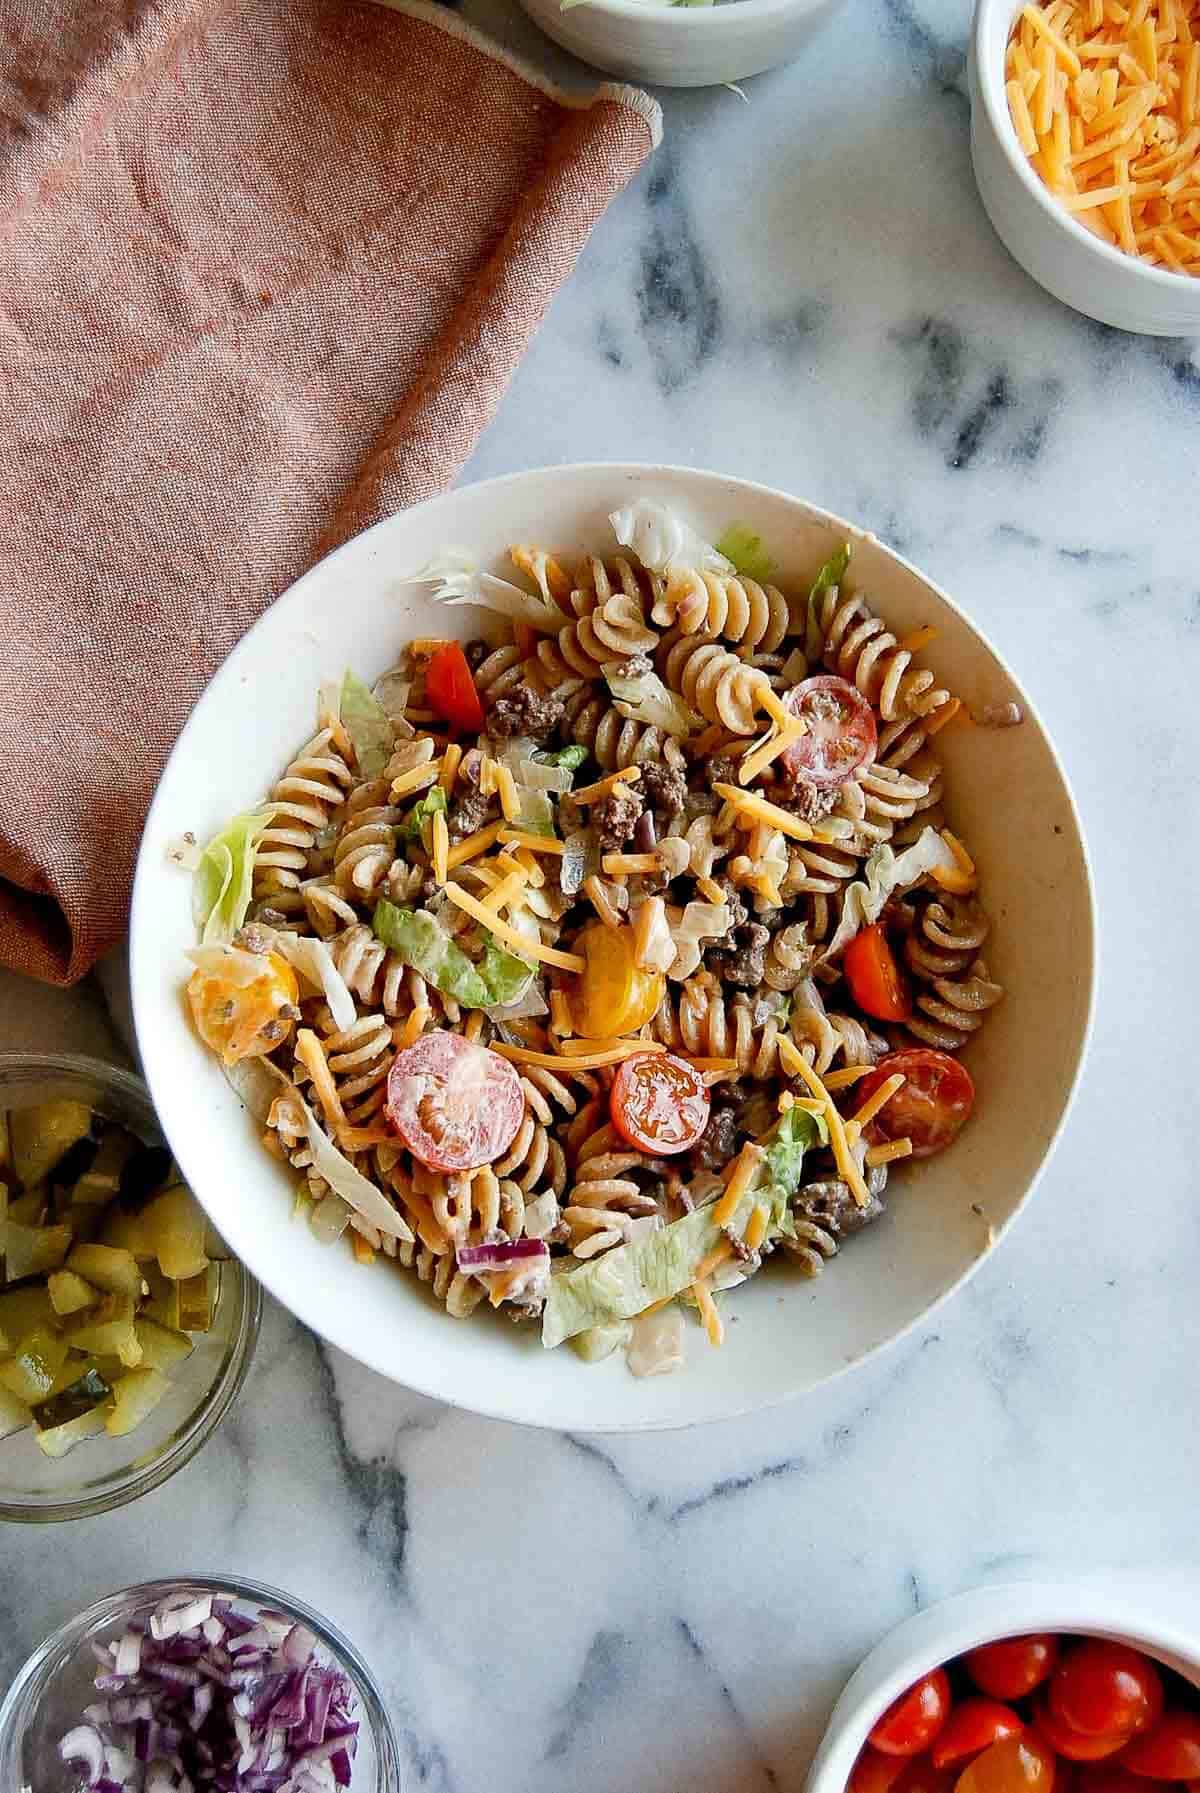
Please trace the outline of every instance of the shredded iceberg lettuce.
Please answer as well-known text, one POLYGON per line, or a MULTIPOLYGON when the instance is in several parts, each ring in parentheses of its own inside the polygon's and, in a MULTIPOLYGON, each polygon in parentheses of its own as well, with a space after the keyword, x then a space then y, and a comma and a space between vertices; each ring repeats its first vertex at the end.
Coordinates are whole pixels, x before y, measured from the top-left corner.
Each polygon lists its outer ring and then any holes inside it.
POLYGON ((604 667, 604 676, 619 714, 629 719, 654 726, 673 736, 684 738, 700 726, 700 719, 678 695, 670 690, 655 672, 650 671, 632 675, 622 669, 623 662, 612 662, 604 667))
POLYGON ((313 988, 323 993, 337 1029, 351 1028, 357 1017, 357 1008, 353 997, 334 960, 328 945, 317 937, 282 933, 275 933, 273 946, 313 988))
POLYGON ((853 882, 846 888, 839 925, 822 955, 822 963, 837 957, 860 929, 878 921, 889 897, 897 891, 909 888, 938 867, 953 871, 957 865, 953 854, 936 829, 927 826, 915 842, 898 855, 888 843, 876 848, 866 861, 864 879, 853 882))
POLYGON ((297 1090, 290 1092, 302 1113, 312 1155, 313 1168, 347 1204, 380 1233, 387 1234, 405 1242, 412 1242, 413 1234, 402 1217, 376 1186, 360 1173, 322 1130, 311 1110, 297 1090))
POLYGON ((371 926, 377 937, 437 988, 469 1008, 484 1008, 515 1003, 531 984, 536 967, 501 949, 489 935, 481 964, 475 965, 452 939, 440 922, 429 911, 402 908, 383 898, 377 903, 371 926))
POLYGON ((674 566, 728 573, 733 570, 730 560, 709 543, 667 504, 654 499, 640 498, 610 514, 610 521, 619 544, 630 549, 647 570, 662 573, 674 566))
POLYGON ((352 741, 360 773, 366 780, 380 777, 386 768, 394 746, 394 732, 392 722, 386 710, 367 685, 351 671, 347 669, 340 690, 340 719, 352 741))
POLYGON ((440 786, 434 786, 413 805, 398 831, 400 840, 414 840, 421 839, 424 823, 436 813, 445 813, 448 807, 446 793, 440 786))
MULTIPOLYGON (((730 561, 736 572, 761 583, 769 580, 774 570, 774 562, 766 550, 761 537, 743 522, 733 522, 727 527, 716 544, 717 551, 730 561)), ((709 4, 713 0, 674 0, 674 4, 709 4)))
POLYGON ((474 604, 546 632, 554 632, 567 625, 570 619, 548 595, 528 591, 481 569, 469 550, 449 547, 437 555, 422 569, 411 576, 409 583, 429 583, 436 586, 434 598, 449 605, 474 604))
POLYGON ((807 613, 806 648, 810 659, 820 652, 821 640, 817 622, 817 606, 820 599, 829 589, 842 583, 848 567, 851 551, 849 543, 843 543, 819 569, 808 594, 807 613))
POLYGON ((254 866, 258 842, 270 822, 273 811, 246 812, 234 818, 204 849, 193 877, 193 914, 205 945, 227 943, 243 924, 251 899, 254 866))

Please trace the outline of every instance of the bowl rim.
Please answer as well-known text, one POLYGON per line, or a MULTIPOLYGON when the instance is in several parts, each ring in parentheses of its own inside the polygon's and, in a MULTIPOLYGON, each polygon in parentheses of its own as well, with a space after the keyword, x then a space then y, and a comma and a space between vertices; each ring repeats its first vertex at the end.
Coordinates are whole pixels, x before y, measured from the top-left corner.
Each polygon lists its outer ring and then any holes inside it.
MULTIPOLYGON (((978 624, 926 573, 871 532, 794 493, 718 471, 672 463, 597 460, 527 468, 469 484, 473 493, 502 494, 507 487, 568 474, 597 480, 676 478, 718 482, 729 497, 741 492, 794 506, 851 539, 869 539, 959 616, 1015 687, 1024 690, 1005 658, 978 624)), ((326 568, 395 520, 443 503, 464 486, 443 492, 382 519, 325 555, 281 593, 237 642, 210 679, 178 737, 165 764, 148 813, 136 865, 130 921, 130 979, 134 1028, 140 1047, 152 1005, 161 998, 159 967, 146 977, 139 976, 141 913, 156 900, 153 887, 161 869, 148 852, 160 802, 165 802, 169 775, 177 760, 185 755, 197 712, 215 683, 228 675, 232 661, 257 633, 271 627, 270 617, 319 567, 326 568)), ((329 1313, 330 1330, 315 1318, 296 1315, 325 1341, 398 1386, 486 1418, 542 1429, 597 1435, 676 1431, 760 1413, 804 1395, 805 1388, 745 1394, 737 1403, 711 1413, 597 1422, 583 1415, 568 1425, 535 1414, 515 1415, 498 1399, 473 1395, 469 1402, 444 1390, 419 1359, 406 1366, 403 1379, 367 1354, 365 1340, 352 1344, 335 1334, 329 1313)), ((1088 931, 1087 1001, 1073 1073, 1057 1122, 1036 1170, 998 1236, 1002 1239, 1023 1215, 1057 1151, 1076 1104, 1094 1033, 1099 951, 1099 927, 1092 862, 1074 792, 1054 742, 1043 727, 1046 748, 1064 794, 1079 845, 1088 931)), ((825 1388, 908 1338, 962 1290, 989 1254, 981 1250, 952 1282, 894 1332, 823 1376, 815 1387, 825 1388)), ((293 1315, 296 1311, 265 1269, 260 1273, 265 1286, 293 1315)), ((198 1190, 201 1179, 194 1177, 176 1142, 166 1134, 183 1172, 198 1190)))
MULTIPOLYGON (((224 1369, 205 1397, 158 1456, 139 1471, 126 1472, 125 1479, 77 1495, 26 1499, 0 1494, 0 1522, 47 1524, 91 1517, 120 1508, 159 1487, 194 1458, 216 1432, 239 1397, 254 1360, 264 1304, 263 1286, 244 1264, 236 1258, 229 1261, 236 1270, 239 1310, 224 1369)), ((33 1077, 52 1078, 56 1073, 79 1076, 123 1091, 145 1105, 166 1139, 147 1082, 132 1070, 86 1054, 0 1053, 0 1076, 13 1071, 33 1077)))
POLYGON ((817 14, 824 9, 827 0, 730 0, 730 4, 716 4, 708 0, 640 0, 575 0, 575 4, 565 10, 568 16, 584 3, 593 11, 632 20, 642 19, 676 35, 685 35, 694 20, 699 31, 707 31, 710 36, 736 37, 744 21, 749 17, 757 21, 806 12, 817 14))
POLYGON ((1158 1613, 1157 1586, 1151 1578, 1141 1589, 1122 1580, 1096 1577, 1070 1581, 1027 1581, 996 1584, 966 1590, 920 1610, 885 1633, 854 1670, 835 1703, 806 1779, 804 1793, 844 1793, 851 1767, 877 1718, 917 1678, 984 1643, 1041 1631, 1119 1639, 1156 1658, 1200 1686, 1200 1637, 1187 1632, 1166 1601, 1158 1613))
POLYGON ((151 1578, 101 1595, 62 1622, 25 1657, 0 1703, 0 1756, 11 1743, 9 1728, 17 1719, 24 1694, 57 1647, 72 1631, 85 1629, 120 1602, 125 1608, 152 1598, 164 1598, 183 1589, 194 1588, 247 1601, 270 1610, 279 1610, 308 1627, 349 1672, 370 1722, 378 1769, 374 1793, 400 1793, 399 1742, 383 1691, 364 1656, 334 1621, 299 1597, 271 1584, 236 1574, 199 1573, 151 1578))
MULTIPOLYGON (((1200 309, 1200 276, 1159 268, 1102 241, 1064 209, 1034 171, 1017 138, 1005 96, 1002 69, 1012 24, 1021 10, 1022 0, 978 0, 971 32, 972 60, 980 99, 995 138, 1011 170, 1047 218, 1081 250, 1093 256, 1101 267, 1141 280, 1174 297, 1189 290, 1194 294, 1200 309), (1000 61, 987 54, 985 41, 999 15, 1009 15, 1000 61)), ((738 4, 756 5, 759 0, 737 0, 738 4)), ((622 5, 636 4, 638 0, 618 0, 622 5)), ((617 0, 596 0, 603 5, 617 0)))

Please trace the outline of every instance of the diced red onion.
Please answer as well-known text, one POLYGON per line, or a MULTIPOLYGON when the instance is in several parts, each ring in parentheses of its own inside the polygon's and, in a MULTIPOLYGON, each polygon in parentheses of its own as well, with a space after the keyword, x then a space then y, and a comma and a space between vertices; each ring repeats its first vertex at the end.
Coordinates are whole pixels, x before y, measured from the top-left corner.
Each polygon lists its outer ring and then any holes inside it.
POLYGON ((59 1752, 63 1762, 77 1762, 84 1766, 89 1788, 97 1788, 102 1778, 105 1765, 105 1745, 99 1731, 90 1725, 80 1725, 71 1730, 62 1740, 59 1746, 59 1752))
POLYGON ((142 1643, 141 1636, 132 1631, 126 1631, 117 1642, 114 1670, 117 1675, 130 1676, 137 1673, 141 1665, 142 1643))
POLYGON ((549 1247, 542 1240, 522 1239, 514 1242, 504 1242, 492 1245, 459 1246, 456 1253, 457 1262, 460 1269, 476 1274, 506 1269, 516 1263, 549 1256, 549 1247))
POLYGON ((634 847, 639 852, 652 852, 657 844, 657 833, 653 811, 646 808, 639 817, 634 829, 634 847))

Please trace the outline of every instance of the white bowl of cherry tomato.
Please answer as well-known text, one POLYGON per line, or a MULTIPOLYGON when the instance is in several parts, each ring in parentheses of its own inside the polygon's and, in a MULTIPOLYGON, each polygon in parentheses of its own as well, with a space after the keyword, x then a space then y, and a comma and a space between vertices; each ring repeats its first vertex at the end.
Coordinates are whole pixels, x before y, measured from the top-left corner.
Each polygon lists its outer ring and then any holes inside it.
POLYGON ((807 1793, 1200 1793, 1200 1639, 1188 1636, 1154 1610, 1139 1610, 1124 1593, 1031 1585, 980 1590, 925 1611, 886 1638, 858 1669, 840 1698, 810 1774, 807 1793))

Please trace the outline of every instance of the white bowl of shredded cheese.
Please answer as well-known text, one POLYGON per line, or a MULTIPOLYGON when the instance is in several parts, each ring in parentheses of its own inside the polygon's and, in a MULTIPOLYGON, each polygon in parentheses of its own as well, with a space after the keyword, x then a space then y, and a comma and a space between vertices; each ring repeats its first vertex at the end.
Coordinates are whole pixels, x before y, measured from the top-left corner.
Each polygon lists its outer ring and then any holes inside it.
POLYGON ((273 605, 234 650, 201 699, 166 767, 145 829, 132 908, 131 979, 139 1045, 159 1119, 189 1183, 234 1251, 285 1305, 328 1340, 391 1379, 459 1406, 510 1420, 580 1431, 637 1430, 726 1418, 811 1390, 924 1319, 998 1242, 1040 1175, 1065 1119, 1086 1048, 1094 976, 1091 884, 1074 806, 1053 748, 1018 682, 962 611, 915 569, 866 532, 779 491, 689 468, 605 464, 539 469, 456 490, 383 521, 328 556, 273 605), (569 1349, 545 1349, 537 1332, 482 1308, 466 1321, 447 1316, 416 1279, 385 1263, 365 1268, 345 1246, 327 1246, 292 1212, 297 1183, 288 1165, 263 1148, 257 1126, 192 1028, 180 993, 196 938, 191 881, 177 864, 180 835, 207 841, 268 789, 311 733, 318 687, 348 667, 374 682, 414 637, 478 636, 485 612, 438 604, 411 575, 453 544, 490 573, 504 568, 510 543, 543 543, 554 552, 605 553, 613 513, 642 499, 662 502, 691 533, 714 542, 736 525, 771 554, 782 590, 804 594, 829 555, 851 548, 856 583, 894 634, 870 638, 927 640, 929 669, 978 722, 939 733, 952 825, 963 830, 995 906, 988 972, 1007 992, 969 1048, 977 1108, 954 1148, 897 1174, 895 1206, 815 1281, 782 1266, 729 1292, 725 1348, 711 1350, 697 1326, 681 1375, 630 1376, 620 1354, 586 1365, 569 1349))
MULTIPOLYGON (((1080 0, 1073 6, 1072 43, 1045 21, 1043 9, 1012 0, 979 0, 973 27, 969 68, 972 155, 979 191, 993 226, 1012 255, 1052 296, 1101 323, 1137 333, 1186 337, 1200 332, 1200 103, 1196 89, 1200 49, 1173 29, 1177 14, 1163 12, 1162 30, 1120 46, 1091 32, 1095 8, 1080 0), (1024 77, 1007 60, 1015 27, 1032 47, 1023 53, 1024 77), (1111 89, 1092 88, 1110 70, 1111 89)), ((1151 0, 1149 24, 1160 14, 1158 0, 1151 0)))
POLYGON ((667 86, 700 86, 738 81, 794 59, 843 0, 724 0, 716 5, 687 0, 567 0, 521 0, 526 11, 552 39, 582 59, 610 73, 667 86))

